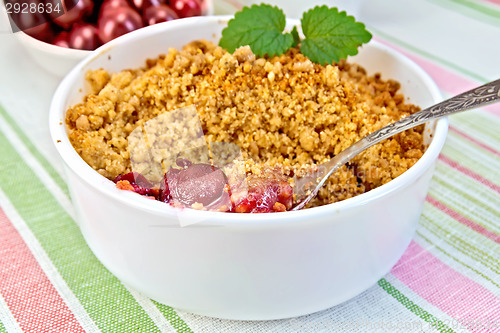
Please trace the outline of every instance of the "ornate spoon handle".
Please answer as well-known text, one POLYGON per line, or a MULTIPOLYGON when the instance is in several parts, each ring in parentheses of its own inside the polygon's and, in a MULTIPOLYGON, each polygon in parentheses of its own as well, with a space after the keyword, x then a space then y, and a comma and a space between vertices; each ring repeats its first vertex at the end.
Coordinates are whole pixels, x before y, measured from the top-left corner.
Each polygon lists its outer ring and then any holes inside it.
POLYGON ((431 120, 437 119, 445 116, 474 108, 490 103, 494 102, 500 98, 500 79, 491 82, 458 95, 425 109, 415 113, 407 117, 376 131, 365 137, 370 142, 379 142, 393 135, 431 120))
POLYGON ((405 130, 409 129, 433 120, 488 104, 496 102, 500 100, 500 79, 493 81, 450 98, 435 105, 415 113, 405 118, 390 124, 366 136, 349 147, 328 161, 318 166, 318 171, 312 175, 295 179, 295 184, 294 193, 298 204, 291 210, 297 210, 303 208, 312 198, 316 196, 319 190, 324 184, 331 174, 358 154, 377 143, 405 130))

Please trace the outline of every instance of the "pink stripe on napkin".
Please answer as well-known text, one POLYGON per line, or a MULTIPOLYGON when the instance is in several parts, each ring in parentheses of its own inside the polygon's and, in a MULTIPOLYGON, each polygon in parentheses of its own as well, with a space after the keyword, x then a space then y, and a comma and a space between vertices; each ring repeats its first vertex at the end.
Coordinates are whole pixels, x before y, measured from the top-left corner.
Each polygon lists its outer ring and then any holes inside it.
POLYGON ((471 136, 453 126, 449 126, 449 130, 455 133, 473 143, 480 147, 497 156, 500 156, 500 150, 495 149, 491 146, 487 145, 471 136))
POLYGON ((484 236, 499 244, 500 244, 500 235, 497 234, 489 230, 473 221, 469 219, 445 205, 436 199, 429 195, 428 195, 426 200, 434 206, 454 219, 464 225, 484 236))
POLYGON ((485 2, 500 6, 500 0, 482 0, 485 2))
POLYGON ((418 295, 456 320, 463 328, 467 328, 473 332, 499 332, 494 326, 500 315, 500 299, 487 289, 449 267, 413 240, 407 250, 391 272, 394 276, 405 284, 418 295))
POLYGON ((443 162, 452 168, 460 172, 487 187, 500 194, 500 186, 492 182, 466 167, 461 165, 457 162, 441 154, 438 159, 443 162))
POLYGON ((43 271, 20 235, 0 207, 0 292, 17 322, 24 332, 85 332, 53 286, 43 271))

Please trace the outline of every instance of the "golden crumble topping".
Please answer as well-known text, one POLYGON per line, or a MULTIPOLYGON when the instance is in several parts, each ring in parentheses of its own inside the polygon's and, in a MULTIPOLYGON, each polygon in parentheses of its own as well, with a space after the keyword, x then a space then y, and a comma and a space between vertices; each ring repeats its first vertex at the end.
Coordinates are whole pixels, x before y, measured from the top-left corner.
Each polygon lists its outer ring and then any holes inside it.
MULTIPOLYGON (((279 166, 287 176, 298 175, 330 158, 366 135, 384 126, 419 110, 417 106, 405 103, 405 97, 398 93, 399 83, 392 80, 383 80, 380 75, 368 76, 361 66, 343 61, 337 64, 322 66, 311 62, 294 48, 281 56, 270 58, 257 58, 248 47, 242 47, 231 54, 208 41, 195 41, 185 46, 182 50, 170 49, 166 55, 147 61, 144 68, 113 73, 97 70, 87 73, 89 93, 82 103, 69 108, 66 117, 70 140, 77 151, 86 162, 105 177, 112 179, 119 175, 132 171, 127 138, 136 127, 166 112, 190 105, 195 105, 207 142, 233 142, 241 148, 249 173, 260 165, 279 166)), ((319 205, 349 198, 386 183, 403 173, 421 157, 425 149, 422 136, 423 125, 402 133, 370 148, 333 175, 312 205, 319 205)))

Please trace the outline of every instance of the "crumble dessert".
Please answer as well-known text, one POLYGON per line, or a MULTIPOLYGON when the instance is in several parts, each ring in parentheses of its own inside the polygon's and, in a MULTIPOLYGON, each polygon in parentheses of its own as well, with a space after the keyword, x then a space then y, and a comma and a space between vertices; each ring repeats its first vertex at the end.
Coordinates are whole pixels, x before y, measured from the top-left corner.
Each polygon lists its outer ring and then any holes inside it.
MULTIPOLYGON (((286 54, 270 58, 257 58, 248 47, 241 47, 231 54, 209 41, 193 41, 180 50, 170 49, 167 54, 148 60, 143 68, 111 73, 101 69, 88 72, 89 93, 81 104, 70 107, 65 116, 70 141, 82 158, 99 173, 112 180, 116 179, 120 188, 132 189, 138 184, 129 175, 134 175, 128 145, 128 137, 137 128, 158 116, 184 107, 195 106, 206 142, 229 142, 237 145, 241 150, 247 183, 246 194, 254 193, 250 198, 260 198, 269 192, 258 190, 264 188, 277 188, 274 199, 261 210, 239 190, 233 191, 219 184, 212 184, 215 191, 226 191, 230 198, 228 211, 246 212, 290 210, 293 177, 303 175, 371 132, 418 111, 419 107, 405 102, 404 96, 398 92, 400 85, 397 81, 382 79, 380 75, 368 76, 362 67, 345 61, 325 66, 312 63, 296 49, 289 50, 286 54), (241 203, 240 210, 235 209, 241 203)), ((322 205, 356 196, 390 181, 409 169, 424 154, 423 125, 396 135, 366 150, 333 175, 308 207, 322 205)), ((216 172, 219 182, 227 182, 210 162, 196 169, 204 175, 216 172)), ((162 172, 180 172, 193 166, 188 163, 180 166, 172 164, 162 172)), ((203 202, 187 200, 185 206, 207 210, 203 202)), ((151 185, 152 193, 161 192, 160 186, 151 185)), ((182 151, 182 141, 170 142, 182 151)), ((217 210, 224 210, 224 205, 219 205, 217 210)))

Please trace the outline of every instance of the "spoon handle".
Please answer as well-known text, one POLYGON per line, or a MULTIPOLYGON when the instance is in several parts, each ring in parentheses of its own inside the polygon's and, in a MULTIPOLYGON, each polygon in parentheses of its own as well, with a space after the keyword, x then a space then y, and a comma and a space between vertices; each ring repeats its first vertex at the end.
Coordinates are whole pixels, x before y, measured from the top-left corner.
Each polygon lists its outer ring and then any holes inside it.
POLYGON ((492 103, 500 99, 500 79, 493 81, 450 98, 444 101, 427 108, 386 126, 366 136, 367 141, 376 143, 403 131, 410 128, 417 126, 426 122, 456 113, 475 108, 487 104, 492 103))
POLYGON ((312 198, 316 196, 319 190, 330 176, 335 171, 357 155, 375 144, 384 140, 398 133, 433 120, 495 102, 500 100, 500 79, 493 81, 455 96, 388 125, 366 136, 338 154, 328 161, 318 166, 318 170, 314 174, 299 178, 295 178, 295 186, 294 193, 298 204, 291 210, 297 210, 303 208, 312 198), (307 189, 314 187, 312 191, 307 189))

